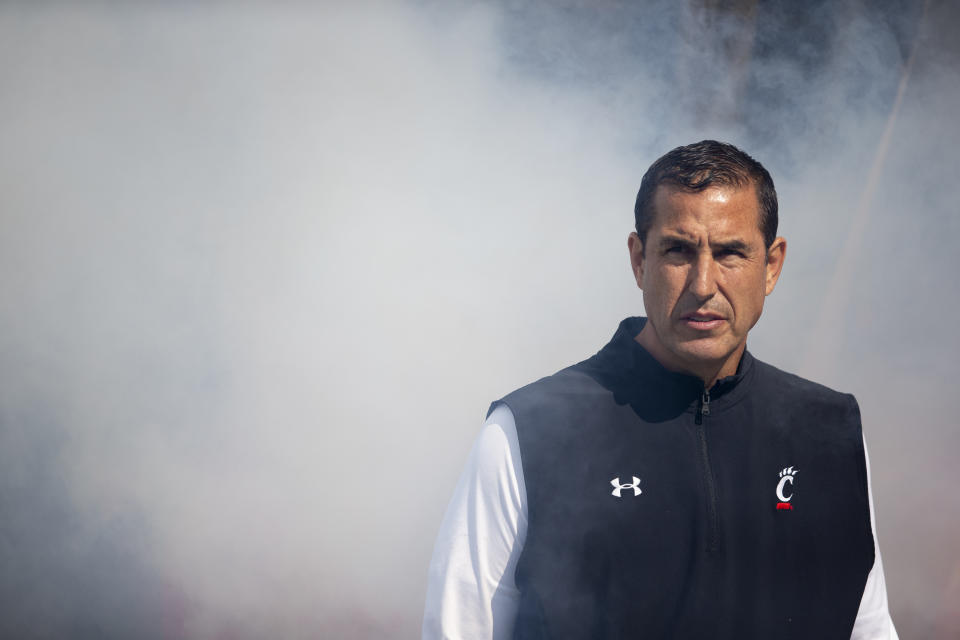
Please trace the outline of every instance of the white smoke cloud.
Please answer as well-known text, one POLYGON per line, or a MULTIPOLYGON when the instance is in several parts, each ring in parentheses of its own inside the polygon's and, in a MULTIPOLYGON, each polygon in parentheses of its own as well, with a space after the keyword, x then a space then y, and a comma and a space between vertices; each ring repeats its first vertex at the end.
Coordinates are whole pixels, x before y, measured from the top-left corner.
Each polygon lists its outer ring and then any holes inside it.
POLYGON ((828 359, 803 360, 823 339, 810 332, 888 115, 917 14, 904 11, 899 23, 851 7, 810 21, 794 58, 773 46, 789 25, 761 12, 732 18, 662 1, 640 12, 623 5, 414 4, 131 6, 0 7, 0 174, 0 591, 3 634, 48 636, 403 637, 417 634, 429 554, 445 503, 489 400, 598 350, 622 317, 643 312, 625 252, 633 199, 645 166, 672 146, 711 136, 740 144, 771 169, 781 194, 782 230, 791 242, 785 275, 750 343, 758 357, 859 395, 871 448, 881 538, 894 610, 920 638, 956 623, 934 596, 958 592, 957 567, 930 556, 927 545, 953 549, 960 518, 944 473, 955 450, 949 387, 959 343, 942 321, 958 312, 949 277, 959 265, 951 246, 957 133, 952 116, 960 84, 939 24, 956 24, 946 8, 926 18, 917 60, 842 308, 827 318, 839 350, 828 359))

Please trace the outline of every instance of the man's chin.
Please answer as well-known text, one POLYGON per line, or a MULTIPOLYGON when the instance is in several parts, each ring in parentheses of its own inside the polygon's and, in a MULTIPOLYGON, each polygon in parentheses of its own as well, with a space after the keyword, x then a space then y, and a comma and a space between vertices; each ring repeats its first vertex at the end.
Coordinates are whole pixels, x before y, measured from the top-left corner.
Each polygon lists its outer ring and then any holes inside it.
POLYGON ((715 337, 703 337, 697 339, 685 341, 678 345, 677 353, 691 365, 713 365, 725 362, 736 349, 737 345, 732 346, 715 337))

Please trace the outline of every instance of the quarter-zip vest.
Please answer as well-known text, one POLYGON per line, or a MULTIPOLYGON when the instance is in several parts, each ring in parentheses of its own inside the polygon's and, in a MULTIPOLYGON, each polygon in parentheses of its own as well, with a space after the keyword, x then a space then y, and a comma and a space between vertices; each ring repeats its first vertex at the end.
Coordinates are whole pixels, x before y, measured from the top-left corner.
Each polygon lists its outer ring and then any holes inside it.
POLYGON ((832 639, 849 638, 874 555, 859 411, 855 399, 762 363, 745 351, 735 375, 718 381, 707 393, 697 378, 667 371, 634 340, 646 319, 626 318, 608 345, 593 357, 515 391, 499 401, 509 406, 515 417, 528 505, 528 533, 514 576, 521 595, 514 638, 832 639))

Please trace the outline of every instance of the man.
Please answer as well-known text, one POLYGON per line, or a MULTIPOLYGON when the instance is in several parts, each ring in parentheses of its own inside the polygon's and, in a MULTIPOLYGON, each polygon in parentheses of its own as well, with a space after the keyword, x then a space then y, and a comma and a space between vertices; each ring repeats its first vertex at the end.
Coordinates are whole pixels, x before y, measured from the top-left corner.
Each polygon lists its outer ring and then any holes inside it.
POLYGON ((882 566, 876 540, 868 464, 856 399, 763 364, 746 350, 747 334, 760 317, 765 297, 774 291, 785 257, 786 241, 777 235, 777 201, 773 183, 763 166, 734 146, 709 140, 672 150, 654 163, 643 177, 635 208, 636 231, 627 239, 631 262, 648 318, 625 318, 611 341, 594 356, 494 401, 444 519, 431 562, 423 638, 826 638, 889 639, 897 637, 888 612, 882 566))

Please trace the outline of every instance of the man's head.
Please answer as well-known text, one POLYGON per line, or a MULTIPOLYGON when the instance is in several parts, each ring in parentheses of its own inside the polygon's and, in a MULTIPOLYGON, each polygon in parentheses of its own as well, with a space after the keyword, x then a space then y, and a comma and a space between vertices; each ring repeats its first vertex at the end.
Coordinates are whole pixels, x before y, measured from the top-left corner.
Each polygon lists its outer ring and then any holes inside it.
POLYGON ((778 201, 772 178, 766 169, 749 155, 732 145, 712 140, 704 140, 697 143, 678 147, 668 152, 652 164, 643 177, 634 208, 636 232, 643 242, 654 218, 653 201, 657 189, 662 185, 670 185, 693 192, 700 192, 712 186, 724 186, 736 188, 746 188, 752 184, 756 190, 760 211, 759 225, 767 247, 775 240, 778 224, 778 201))
POLYGON ((786 249, 785 239, 776 237, 777 215, 776 194, 769 173, 748 155, 730 145, 710 140, 672 150, 654 163, 643 178, 635 209, 637 229, 628 240, 633 271, 643 294, 648 321, 637 340, 667 368, 697 375, 708 384, 734 372, 745 347, 747 334, 760 317, 765 296, 772 292, 780 273, 786 249))

